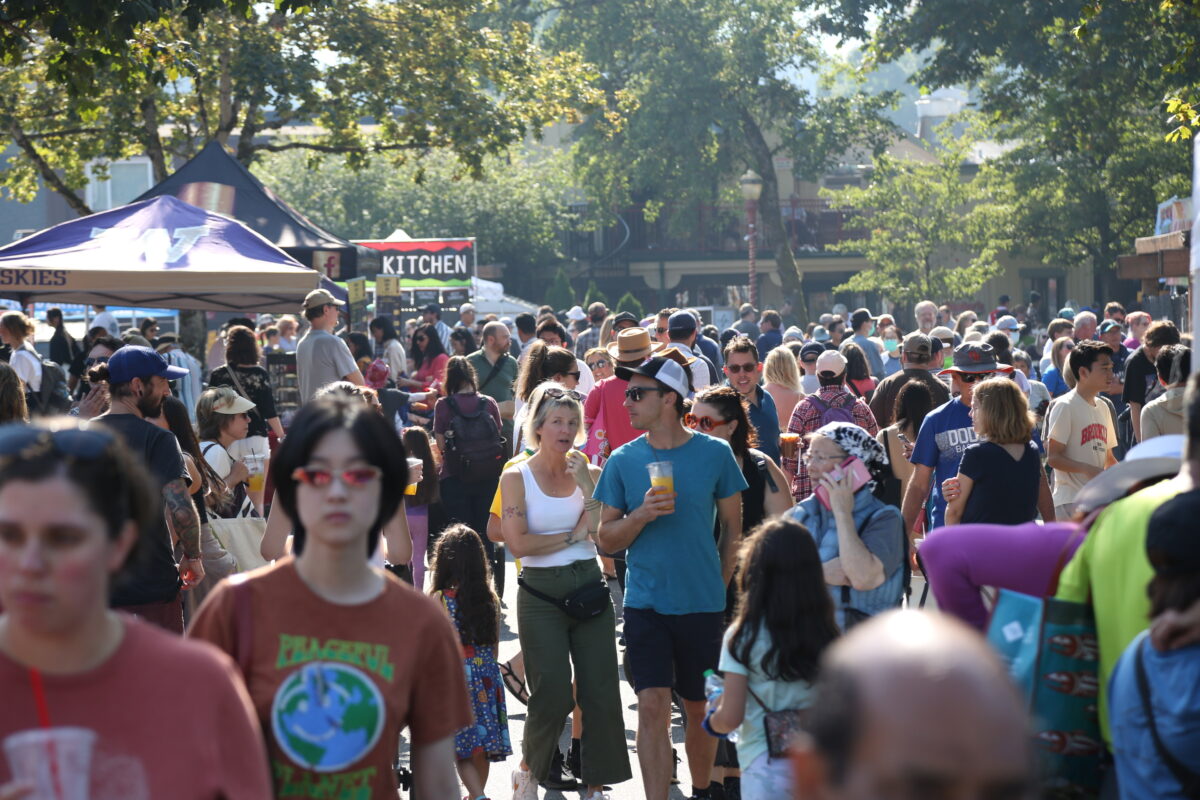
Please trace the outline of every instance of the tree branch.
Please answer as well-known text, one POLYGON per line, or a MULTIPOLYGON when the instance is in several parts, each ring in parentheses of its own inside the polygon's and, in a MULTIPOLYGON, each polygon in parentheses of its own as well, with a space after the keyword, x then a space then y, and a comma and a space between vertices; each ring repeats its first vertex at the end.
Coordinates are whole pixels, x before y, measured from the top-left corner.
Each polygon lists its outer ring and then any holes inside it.
POLYGON ((31 133, 25 134, 30 141, 36 141, 80 135, 90 135, 103 133, 107 130, 103 128, 74 128, 40 133, 31 133))
POLYGON ((35 167, 43 181, 53 190, 61 195, 72 209, 82 216, 91 215, 92 211, 81 197, 67 185, 60 175, 52 168, 14 118, 10 116, 8 124, 8 129, 13 141, 22 151, 35 167))
POLYGON ((398 144, 344 145, 333 145, 310 142, 293 141, 280 144, 267 142, 253 145, 253 151, 280 152, 299 149, 304 149, 333 154, 362 153, 368 153, 405 150, 427 150, 428 146, 417 144, 398 144))

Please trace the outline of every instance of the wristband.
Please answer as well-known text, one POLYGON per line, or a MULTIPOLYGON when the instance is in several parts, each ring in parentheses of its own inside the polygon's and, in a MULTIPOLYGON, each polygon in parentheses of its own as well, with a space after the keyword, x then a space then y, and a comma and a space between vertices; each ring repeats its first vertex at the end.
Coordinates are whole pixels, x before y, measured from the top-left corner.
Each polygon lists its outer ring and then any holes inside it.
POLYGON ((729 734, 721 734, 712 729, 710 721, 716 710, 710 708, 706 714, 702 721, 702 729, 710 735, 719 739, 727 739, 729 734))

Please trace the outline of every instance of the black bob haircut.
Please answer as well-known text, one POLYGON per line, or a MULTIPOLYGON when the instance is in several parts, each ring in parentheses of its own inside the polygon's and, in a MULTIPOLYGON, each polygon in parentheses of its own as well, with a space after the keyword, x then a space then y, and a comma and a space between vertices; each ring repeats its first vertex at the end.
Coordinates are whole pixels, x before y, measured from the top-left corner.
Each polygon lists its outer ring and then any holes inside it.
POLYGON ((394 427, 383 416, 360 401, 348 398, 332 397, 310 402, 302 407, 289 426, 288 434, 272 459, 270 469, 278 500, 292 522, 293 532, 293 552, 301 554, 307 534, 297 511, 297 495, 298 483, 293 476, 295 469, 308 465, 313 452, 325 436, 337 430, 348 430, 364 461, 382 470, 381 481, 382 491, 377 515, 368 538, 366 556, 370 557, 375 551, 384 525, 395 515, 403 500, 403 488, 407 480, 407 458, 404 446, 394 427))

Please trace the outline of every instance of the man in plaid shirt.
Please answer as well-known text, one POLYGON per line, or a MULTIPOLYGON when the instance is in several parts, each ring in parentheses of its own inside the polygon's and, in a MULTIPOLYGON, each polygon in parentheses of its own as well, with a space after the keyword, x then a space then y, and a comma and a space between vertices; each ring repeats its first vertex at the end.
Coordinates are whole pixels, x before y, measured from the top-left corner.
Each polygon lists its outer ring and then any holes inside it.
POLYGON ((606 306, 599 302, 594 302, 588 308, 588 316, 590 327, 577 335, 575 342, 575 353, 577 358, 583 359, 587 351, 593 348, 607 346, 608 342, 600 342, 600 330, 608 313, 606 306))
POLYGON ((837 350, 829 350, 821 354, 817 361, 816 370, 821 389, 814 395, 807 396, 796 405, 788 425, 787 431, 800 434, 798 459, 783 458, 783 470, 793 476, 792 491, 796 503, 806 499, 812 492, 812 485, 805 460, 808 446, 805 436, 821 427, 823 417, 829 409, 845 409, 855 423, 873 435, 878 434, 878 425, 868 405, 844 388, 847 360, 837 350))

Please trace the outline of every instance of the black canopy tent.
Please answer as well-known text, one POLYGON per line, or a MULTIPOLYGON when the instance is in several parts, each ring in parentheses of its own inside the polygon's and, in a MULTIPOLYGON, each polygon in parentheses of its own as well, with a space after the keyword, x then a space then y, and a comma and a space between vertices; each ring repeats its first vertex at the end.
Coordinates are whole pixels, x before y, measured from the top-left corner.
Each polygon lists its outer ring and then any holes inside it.
POLYGON ((173 196, 204 209, 226 215, 242 222, 305 266, 324 269, 329 278, 340 281, 378 270, 379 256, 376 252, 323 230, 272 192, 220 144, 214 141, 209 143, 195 156, 167 178, 136 199, 141 200, 163 195, 173 196))

